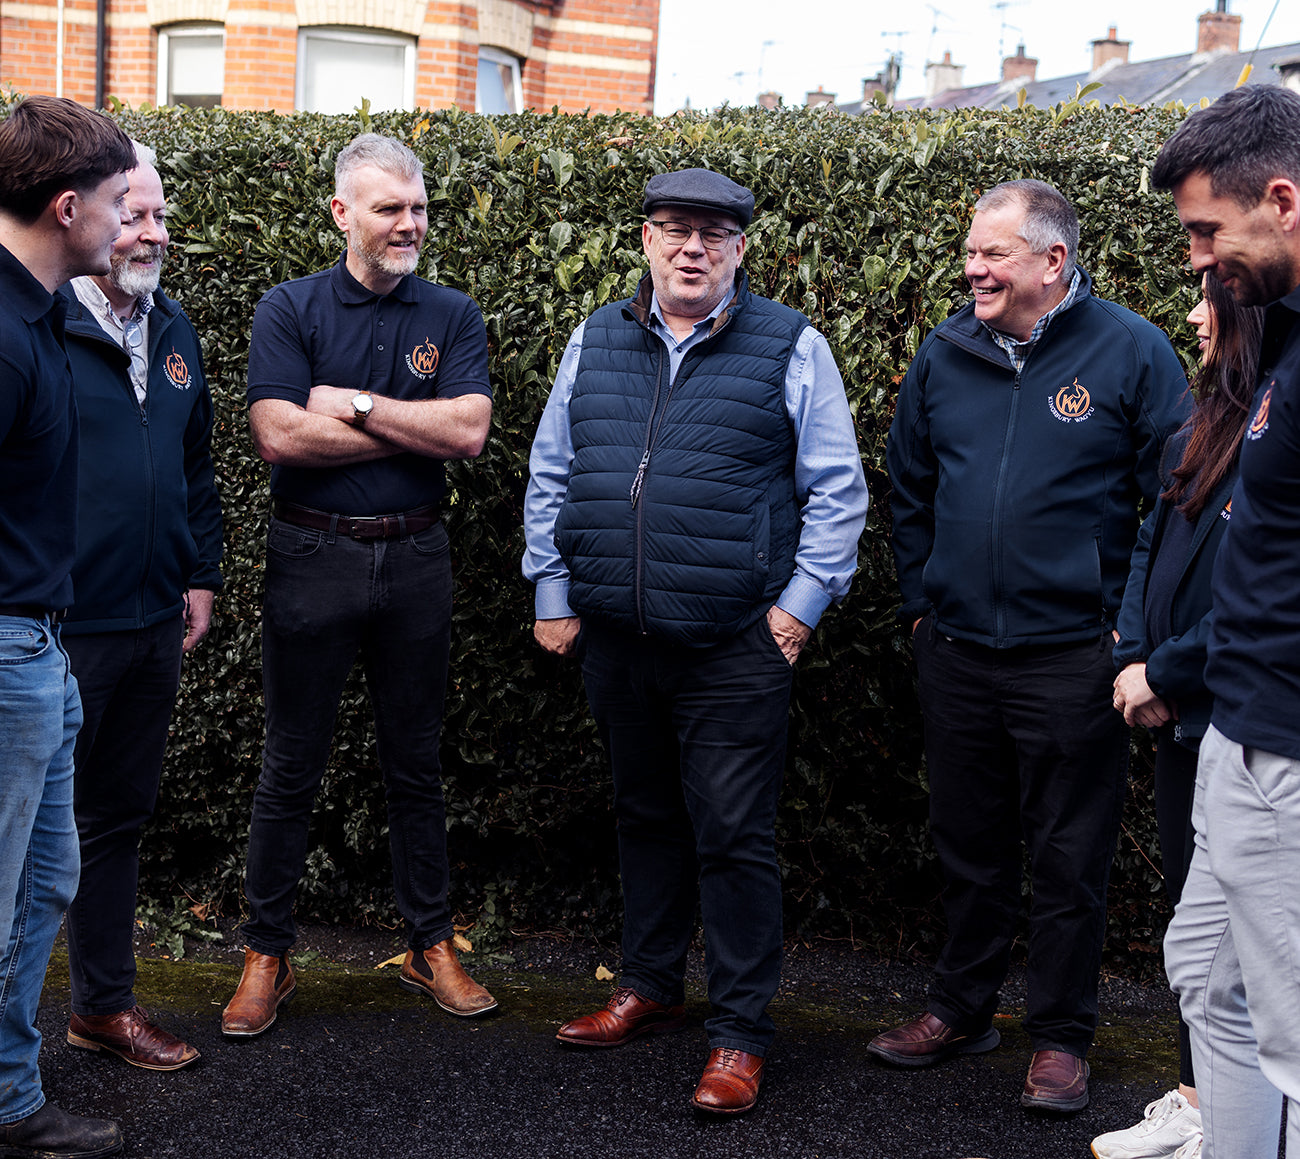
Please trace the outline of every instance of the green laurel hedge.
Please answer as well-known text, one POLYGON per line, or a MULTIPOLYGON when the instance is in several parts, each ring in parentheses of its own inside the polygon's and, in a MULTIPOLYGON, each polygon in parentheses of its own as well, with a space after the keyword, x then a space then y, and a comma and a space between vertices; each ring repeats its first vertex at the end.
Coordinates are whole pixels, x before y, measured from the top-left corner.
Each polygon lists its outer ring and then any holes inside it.
MULTIPOLYGON (((457 611, 444 754, 454 906, 484 944, 519 925, 608 935, 620 921, 608 771, 574 667, 542 654, 531 639, 531 589, 520 577, 522 499, 530 440, 570 330, 596 306, 629 293, 642 271, 640 193, 652 173, 693 164, 720 169, 755 191, 757 206, 745 260, 755 290, 804 310, 827 336, 845 377, 873 499, 857 580, 847 602, 827 616, 796 671, 787 782, 778 826, 791 934, 851 937, 894 952, 932 951, 939 928, 938 874, 925 830, 925 778, 909 644, 896 623, 884 449, 897 384, 924 334, 966 300, 962 247, 973 199, 999 180, 1032 175, 1056 184, 1079 208, 1083 260, 1099 290, 1160 324, 1191 358, 1185 314, 1195 294, 1171 200, 1148 190, 1145 171, 1182 111, 1083 107, 1077 100, 1050 110, 866 115, 738 111, 671 117, 525 115, 490 119, 456 111, 328 118, 209 110, 116 111, 129 132, 154 146, 173 203, 167 285, 197 324, 218 409, 215 452, 225 508, 227 584, 209 640, 187 662, 158 813, 144 844, 142 893, 158 904, 183 895, 225 914, 237 913, 251 796, 258 777, 262 726, 258 637, 268 472, 250 446, 243 399, 250 318, 266 288, 332 263, 342 247, 328 214, 334 154, 364 126, 408 140, 426 162, 431 222, 421 273, 472 294, 486 316, 496 405, 491 439, 480 460, 451 467, 450 527, 457 564, 457 611)), ((363 682, 354 678, 344 697, 298 905, 300 918, 393 921, 382 788, 363 682)), ((1145 740, 1139 737, 1132 798, 1113 874, 1110 962, 1132 968, 1153 962, 1163 912, 1145 740)))

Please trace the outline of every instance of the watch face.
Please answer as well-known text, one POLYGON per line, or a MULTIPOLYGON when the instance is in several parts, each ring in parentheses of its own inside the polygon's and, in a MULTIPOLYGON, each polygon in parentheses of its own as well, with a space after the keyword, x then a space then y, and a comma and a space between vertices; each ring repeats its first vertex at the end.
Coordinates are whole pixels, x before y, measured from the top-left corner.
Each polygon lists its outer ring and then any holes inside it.
POLYGON ((355 412, 359 415, 368 415, 373 407, 373 400, 369 394, 360 394, 351 401, 355 412))

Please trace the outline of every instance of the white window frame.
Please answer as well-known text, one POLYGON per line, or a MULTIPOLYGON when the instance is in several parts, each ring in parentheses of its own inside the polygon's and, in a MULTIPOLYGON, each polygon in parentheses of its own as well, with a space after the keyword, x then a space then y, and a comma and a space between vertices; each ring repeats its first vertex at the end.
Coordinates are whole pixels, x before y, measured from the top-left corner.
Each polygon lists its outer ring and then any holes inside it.
MULTIPOLYGON (((518 57, 508 52, 488 46, 479 45, 478 60, 485 60, 497 65, 508 65, 511 70, 512 94, 516 112, 523 111, 521 76, 521 67, 522 63, 518 57)), ((478 90, 477 77, 477 60, 476 63, 476 77, 475 112, 483 113, 478 90)))
MULTIPOLYGON (((415 108, 416 42, 410 35, 351 26, 313 26, 299 27, 297 47, 297 67, 295 71, 295 109, 308 112, 305 102, 307 83, 307 42, 311 40, 324 40, 355 44, 368 44, 403 48, 402 104, 399 111, 411 111, 415 108)), ((357 105, 362 97, 369 97, 369 94, 358 94, 357 105)), ((372 107, 371 112, 388 111, 372 107)))
POLYGON ((173 38, 180 39, 218 36, 221 41, 223 68, 222 86, 216 93, 219 105, 224 95, 224 68, 225 26, 218 22, 193 22, 157 28, 156 104, 160 107, 171 104, 171 51, 173 38))

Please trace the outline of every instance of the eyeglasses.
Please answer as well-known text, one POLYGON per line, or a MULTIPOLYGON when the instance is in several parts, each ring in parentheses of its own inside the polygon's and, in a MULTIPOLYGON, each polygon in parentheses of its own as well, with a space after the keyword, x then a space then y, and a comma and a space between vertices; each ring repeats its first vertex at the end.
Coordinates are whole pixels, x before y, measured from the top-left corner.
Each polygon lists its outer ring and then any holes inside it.
POLYGON ((142 345, 143 337, 140 319, 134 317, 123 324, 125 342, 131 353, 137 352, 142 345))
POLYGON ((659 227, 662 235, 667 242, 677 245, 686 243, 694 233, 698 232, 705 248, 712 250, 722 249, 731 238, 743 234, 743 230, 712 226, 697 229, 683 223, 650 219, 649 224, 659 227))

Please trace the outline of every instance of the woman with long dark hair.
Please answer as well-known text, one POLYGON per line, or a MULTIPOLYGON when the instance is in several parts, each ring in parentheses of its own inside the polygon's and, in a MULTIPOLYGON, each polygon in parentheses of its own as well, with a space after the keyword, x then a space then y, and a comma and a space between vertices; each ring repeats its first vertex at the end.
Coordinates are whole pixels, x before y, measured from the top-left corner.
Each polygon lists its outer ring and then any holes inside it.
MULTIPOLYGON (((1165 462, 1175 462, 1155 509, 1141 528, 1119 617, 1114 705, 1130 725, 1144 724, 1156 737, 1155 802, 1165 884, 1172 903, 1177 905, 1193 854, 1192 808, 1199 742, 1209 723, 1212 699, 1203 681, 1211 611, 1211 574, 1217 549, 1229 522, 1240 447, 1255 387, 1263 310, 1242 306, 1208 273, 1202 283, 1203 297, 1187 317, 1197 333, 1203 363, 1192 387, 1199 403, 1187 424, 1168 444, 1165 462)), ((1142 1120, 1132 1128, 1100 1135, 1091 1145, 1095 1159, 1199 1159, 1201 1127, 1187 1027, 1180 1019, 1180 1072, 1178 1089, 1149 1104, 1142 1120)))

